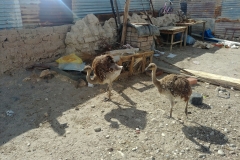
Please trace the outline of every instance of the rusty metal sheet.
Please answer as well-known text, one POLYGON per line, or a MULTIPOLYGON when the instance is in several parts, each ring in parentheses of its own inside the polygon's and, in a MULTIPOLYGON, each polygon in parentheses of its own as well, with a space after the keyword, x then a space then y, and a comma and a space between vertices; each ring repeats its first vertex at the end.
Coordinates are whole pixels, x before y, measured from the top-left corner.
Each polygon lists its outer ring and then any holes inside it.
MULTIPOLYGON (((221 35, 222 37, 225 33, 225 28, 239 28, 240 30, 240 22, 218 22, 216 23, 215 24, 215 34, 219 36, 221 35)), ((232 36, 233 30, 228 30, 230 31, 227 31, 226 35, 230 37, 232 36)), ((239 30, 235 32, 234 37, 240 37, 240 32, 239 30)))
POLYGON ((215 13, 216 2, 214 1, 204 1, 198 0, 200 1, 192 1, 188 2, 187 9, 187 13, 191 15, 192 18, 214 18, 215 14, 215 13))

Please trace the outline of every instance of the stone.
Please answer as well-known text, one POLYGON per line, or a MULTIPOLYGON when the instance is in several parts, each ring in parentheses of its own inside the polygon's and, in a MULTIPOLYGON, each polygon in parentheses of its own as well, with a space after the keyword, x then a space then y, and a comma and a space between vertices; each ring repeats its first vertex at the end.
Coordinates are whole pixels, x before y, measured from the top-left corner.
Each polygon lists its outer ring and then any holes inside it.
POLYGON ((132 147, 132 151, 136 151, 137 149, 137 147, 133 148, 132 147))
POLYGON ((236 145, 235 144, 231 144, 228 146, 232 147, 236 147, 236 145))
POLYGON ((197 80, 198 79, 194 78, 191 77, 186 79, 189 81, 190 85, 196 85, 197 84, 197 80))
POLYGON ((214 135, 214 131, 213 130, 210 134, 212 137, 214 135))
POLYGON ((222 151, 224 150, 219 149, 221 150, 218 150, 218 154, 222 156, 224 156, 226 154, 222 151))
POLYGON ((225 135, 223 139, 227 141, 228 139, 227 135, 226 137, 225 135))
POLYGON ((199 154, 198 157, 201 158, 205 158, 206 156, 206 154, 199 154))
POLYGON ((232 154, 236 154, 236 152, 235 151, 231 151, 228 153, 232 154))
POLYGON ((229 133, 229 130, 226 128, 224 128, 224 132, 227 133, 229 133))
POLYGON ((50 71, 49 69, 45 69, 47 70, 44 70, 41 72, 39 77, 42 78, 49 78, 53 77, 56 73, 55 71, 50 71))
POLYGON ((191 104, 196 105, 201 105, 203 100, 203 96, 201 94, 197 93, 192 93, 192 94, 189 101, 190 101, 191 104))
POLYGON ((111 137, 108 135, 104 136, 108 139, 111 137))
POLYGON ((101 130, 101 128, 99 127, 95 128, 94 129, 95 132, 100 132, 101 130))

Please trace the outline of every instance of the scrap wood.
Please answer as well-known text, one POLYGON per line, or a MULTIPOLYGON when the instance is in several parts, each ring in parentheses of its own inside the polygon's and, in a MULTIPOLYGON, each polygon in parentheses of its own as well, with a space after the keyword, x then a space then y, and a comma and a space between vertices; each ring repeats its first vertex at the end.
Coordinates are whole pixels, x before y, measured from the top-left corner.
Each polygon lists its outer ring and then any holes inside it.
POLYGON ((127 25, 127 19, 128 15, 129 7, 130 0, 126 0, 124 9, 123 22, 122 35, 121 40, 121 44, 122 46, 125 42, 126 37, 127 25))
POLYGON ((187 71, 195 75, 200 79, 204 80, 204 81, 212 84, 219 85, 225 87, 230 87, 228 88, 233 87, 235 89, 240 90, 240 79, 236 79, 236 78, 229 77, 213 74, 200 71, 191 70, 189 69, 184 69, 187 71))

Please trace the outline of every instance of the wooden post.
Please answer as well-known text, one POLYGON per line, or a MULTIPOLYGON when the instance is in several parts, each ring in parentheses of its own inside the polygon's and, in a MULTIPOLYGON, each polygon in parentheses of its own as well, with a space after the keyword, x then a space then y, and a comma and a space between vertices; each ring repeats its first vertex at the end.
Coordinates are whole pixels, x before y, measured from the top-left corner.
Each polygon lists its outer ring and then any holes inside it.
POLYGON ((123 23, 122 34, 121 41, 121 45, 124 45, 126 37, 127 25, 127 19, 128 15, 129 7, 130 0, 126 0, 125 5, 123 19, 123 23))

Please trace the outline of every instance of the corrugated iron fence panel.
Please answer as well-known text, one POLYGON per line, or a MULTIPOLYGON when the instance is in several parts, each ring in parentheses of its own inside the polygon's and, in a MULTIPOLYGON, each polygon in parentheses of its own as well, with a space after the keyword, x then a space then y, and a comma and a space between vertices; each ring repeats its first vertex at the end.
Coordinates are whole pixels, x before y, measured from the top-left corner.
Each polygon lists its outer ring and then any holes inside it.
POLYGON ((226 18, 233 20, 240 19, 240 0, 222 0, 222 12, 221 17, 226 18))
MULTIPOLYGON (((152 0, 154 9, 155 11, 159 11, 162 7, 164 7, 166 1, 166 5, 169 5, 169 1, 167 0, 152 0)), ((179 10, 180 8, 181 10, 180 1, 182 0, 171 0, 172 4, 173 2, 172 8, 173 6, 173 11, 175 12, 179 10)))
POLYGON ((33 28, 39 25, 40 21, 39 16, 39 9, 40 11, 39 6, 40 0, 19 0, 21 9, 21 13, 22 19, 23 27, 28 28, 33 28))
POLYGON ((42 26, 49 26, 58 25, 69 24, 73 22, 72 7, 72 1, 70 0, 40 0, 39 8, 40 8, 39 14, 40 24, 42 26))
POLYGON ((191 15, 192 18, 214 18, 215 16, 215 11, 216 1, 209 1, 200 0, 196 1, 192 1, 188 2, 187 9, 187 13, 191 15))
MULTIPOLYGON (((216 35, 220 35, 224 36, 225 32, 225 28, 240 28, 240 22, 217 22, 219 23, 215 23, 215 33, 216 35)), ((228 37, 231 37, 233 32, 233 30, 228 30, 226 34, 228 37)), ((240 31, 238 30, 234 33, 234 37, 240 37, 240 31)))
POLYGON ((22 28, 22 23, 20 7, 19 2, 18 0, 0 0, 0 29, 20 28, 22 28))
MULTIPOLYGON (((74 21, 75 21, 84 17, 88 14, 99 14, 108 13, 112 13, 111 4, 110 5, 110 0, 86 0, 72 0, 72 8, 74 21)), ((143 10, 143 5, 145 10, 149 10, 150 8, 149 1, 147 0, 131 0, 130 2, 129 11, 138 11, 143 10)), ((123 12, 124 10, 125 0, 117 0, 119 11, 119 12, 123 12)))

